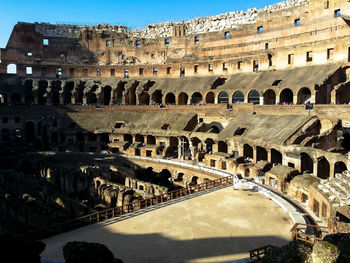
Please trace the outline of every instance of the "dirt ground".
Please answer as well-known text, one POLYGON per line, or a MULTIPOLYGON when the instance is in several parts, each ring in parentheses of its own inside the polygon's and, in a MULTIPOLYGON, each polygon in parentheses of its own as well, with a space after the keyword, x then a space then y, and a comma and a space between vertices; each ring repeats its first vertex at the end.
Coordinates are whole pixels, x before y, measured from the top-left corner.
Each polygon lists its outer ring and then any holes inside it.
POLYGON ((42 258, 63 260, 62 248, 68 241, 85 241, 105 244, 114 254, 116 258, 120 258, 126 263, 134 263, 144 262, 148 263, 197 262, 226 262, 249 257, 248 250, 271 244, 279 246, 286 244, 289 240, 293 224, 288 215, 272 201, 268 200, 262 195, 253 192, 250 197, 246 191, 234 191, 231 186, 214 192, 168 206, 116 223, 112 221, 96 224, 44 240, 47 246, 42 254, 42 258))

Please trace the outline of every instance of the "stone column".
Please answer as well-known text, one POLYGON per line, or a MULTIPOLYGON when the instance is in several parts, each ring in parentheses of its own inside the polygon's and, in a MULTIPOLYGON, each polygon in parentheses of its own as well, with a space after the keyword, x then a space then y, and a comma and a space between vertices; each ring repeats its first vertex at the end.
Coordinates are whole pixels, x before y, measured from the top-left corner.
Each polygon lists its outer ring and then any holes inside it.
POLYGON ((257 161, 257 148, 255 147, 253 147, 253 163, 256 163, 257 161))
POLYGON ((272 153, 271 155, 271 149, 267 151, 267 162, 271 163, 272 159, 271 161, 272 158, 271 157, 272 153))
POLYGON ((181 150, 182 152, 181 142, 179 146, 178 144, 178 159, 181 159, 181 150))
POLYGON ((336 104, 336 93, 338 91, 334 88, 331 92, 331 104, 336 104))
POLYGON ((262 96, 260 96, 259 101, 259 105, 264 105, 264 97, 262 96))

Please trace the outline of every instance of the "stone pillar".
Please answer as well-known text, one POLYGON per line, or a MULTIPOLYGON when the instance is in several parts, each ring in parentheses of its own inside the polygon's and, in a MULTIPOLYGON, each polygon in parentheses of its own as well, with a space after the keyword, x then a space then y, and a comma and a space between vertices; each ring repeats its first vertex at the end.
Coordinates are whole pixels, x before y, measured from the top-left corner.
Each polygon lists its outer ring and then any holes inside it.
POLYGON ((71 100, 71 104, 74 105, 76 104, 76 100, 75 95, 72 94, 71 100))
POLYGON ((271 157, 272 153, 271 155, 271 149, 267 151, 267 162, 271 163, 271 157))
POLYGON ((318 165, 317 158, 313 165, 313 173, 315 177, 317 177, 318 171, 318 165))
POLYGON ((83 104, 85 104, 86 106, 87 102, 87 98, 85 93, 83 96, 83 104))
POLYGON ((330 162, 329 165, 330 165, 330 169, 329 174, 330 178, 334 178, 335 174, 335 164, 330 162))
POLYGON ((260 96, 259 101, 259 105, 264 105, 264 97, 262 96, 260 96))
POLYGON ((338 91, 334 88, 331 92, 331 104, 336 104, 336 93, 338 91))
POLYGON ((178 145, 178 159, 181 159, 181 153, 182 149, 181 145, 182 144, 178 145))
POLYGON ((257 148, 255 147, 253 147, 253 163, 256 163, 257 161, 257 148))

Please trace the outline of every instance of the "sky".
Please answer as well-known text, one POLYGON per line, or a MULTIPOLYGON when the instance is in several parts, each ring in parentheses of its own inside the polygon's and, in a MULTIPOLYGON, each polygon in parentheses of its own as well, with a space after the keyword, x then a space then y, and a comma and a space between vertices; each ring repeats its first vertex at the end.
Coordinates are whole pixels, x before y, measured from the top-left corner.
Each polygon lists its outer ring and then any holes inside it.
POLYGON ((81 24, 92 24, 107 23, 117 25, 124 25, 133 29, 138 28, 145 28, 148 24, 165 22, 166 21, 178 21, 187 20, 198 17, 216 15, 232 11, 246 10, 253 7, 262 8, 266 6, 280 2, 282 0, 251 0, 247 1, 235 0, 162 0, 145 1, 139 0, 0 0, 0 49, 5 47, 15 24, 19 21, 24 22, 48 22, 54 24, 58 23, 81 24))

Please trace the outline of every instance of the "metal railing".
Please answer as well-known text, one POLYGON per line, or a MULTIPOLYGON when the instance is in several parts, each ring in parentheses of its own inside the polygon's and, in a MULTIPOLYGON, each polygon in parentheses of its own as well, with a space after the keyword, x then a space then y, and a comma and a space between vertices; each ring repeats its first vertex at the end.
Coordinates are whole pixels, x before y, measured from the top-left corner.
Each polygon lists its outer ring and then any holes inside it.
POLYGON ((188 187, 173 191, 146 199, 137 201, 131 204, 113 208, 98 212, 61 223, 56 224, 32 231, 18 236, 19 238, 32 239, 37 240, 60 234, 69 231, 92 224, 117 217, 162 203, 181 197, 190 195, 194 193, 199 192, 216 187, 229 185, 233 183, 233 176, 229 177, 225 177, 210 181, 200 184, 188 187))

